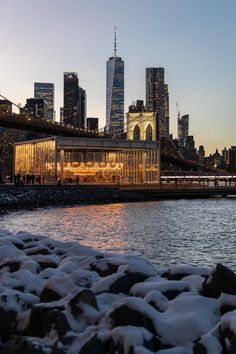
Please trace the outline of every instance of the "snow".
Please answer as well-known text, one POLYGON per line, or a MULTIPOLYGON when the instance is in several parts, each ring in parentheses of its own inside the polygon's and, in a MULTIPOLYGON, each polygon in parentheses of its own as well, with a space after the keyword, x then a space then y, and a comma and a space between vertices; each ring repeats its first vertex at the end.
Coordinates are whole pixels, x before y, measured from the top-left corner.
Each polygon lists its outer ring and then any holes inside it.
MULTIPOLYGON (((12 311, 16 311, 17 336, 28 330, 31 309, 40 309, 49 313, 55 310, 62 313, 70 328, 64 338, 73 339, 65 345, 62 341, 58 346, 67 354, 78 353, 83 346, 95 337, 98 342, 104 343, 111 342, 125 354, 133 353, 138 354, 193 354, 193 348, 196 342, 200 343, 208 354, 221 354, 223 341, 230 348, 229 339, 221 338, 223 329, 230 329, 236 336, 236 305, 236 296, 222 293, 218 299, 202 296, 202 285, 207 275, 211 281, 211 270, 205 268, 188 265, 172 265, 168 268, 153 265, 145 259, 125 254, 119 255, 101 252, 75 242, 63 242, 25 232, 19 232, 15 235, 5 230, 0 230, 0 282, 0 309, 6 313, 12 311), (131 309, 129 316, 136 313, 146 319, 148 323, 144 329, 145 322, 129 325, 127 317, 127 325, 123 326, 111 316, 121 307, 131 309), (41 293, 45 289, 53 290, 61 299, 42 303, 41 293), (132 285, 128 295, 122 288, 124 282, 129 279, 140 279, 140 273, 143 277, 144 281, 132 285), (87 289, 91 290, 85 301, 81 300, 73 306, 72 299, 82 291, 87 289), (170 349, 151 349, 150 343, 154 342, 154 338, 160 340, 163 348, 167 345, 170 349), (168 272, 172 275, 186 275, 180 280, 169 280, 160 276, 168 272), (117 293, 111 293, 110 288, 116 282, 118 289, 117 293), (230 311, 221 316, 222 306, 230 311), (94 298, 97 306, 92 305, 94 298)), ((44 338, 32 337, 26 337, 37 345, 45 345, 44 353, 50 353, 50 349, 60 339, 56 325, 52 324, 44 338)))
POLYGON ((159 280, 161 281, 150 282, 152 281, 148 281, 141 283, 134 284, 130 291, 133 295, 138 296, 142 296, 142 297, 146 296, 149 292, 153 290, 157 290, 163 293, 171 290, 180 291, 187 291, 191 290, 187 282, 170 280, 171 281, 165 280, 159 280))

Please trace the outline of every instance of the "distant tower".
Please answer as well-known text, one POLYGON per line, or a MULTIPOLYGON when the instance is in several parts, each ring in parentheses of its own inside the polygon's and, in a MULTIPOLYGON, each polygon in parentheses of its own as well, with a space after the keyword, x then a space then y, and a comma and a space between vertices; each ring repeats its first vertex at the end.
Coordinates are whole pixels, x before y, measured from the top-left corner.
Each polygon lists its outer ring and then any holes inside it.
POLYGON ((73 125, 78 126, 78 119, 79 97, 79 80, 76 72, 65 72, 64 75, 64 110, 63 117, 64 123, 68 125, 69 124, 73 125))
POLYGON ((51 120, 54 121, 54 84, 52 83, 43 83, 35 82, 34 85, 34 98, 37 99, 44 99, 44 100, 47 105, 48 109, 46 118, 51 120))
POLYGON ((147 67, 146 70, 146 110, 149 112, 157 112, 159 121, 161 123, 160 127, 162 136, 169 136, 169 100, 168 85, 165 84, 164 73, 164 68, 160 67, 147 67))
POLYGON ((114 38, 114 54, 109 59, 106 63, 106 130, 113 133, 118 136, 123 133, 124 129, 124 62, 121 58, 117 56, 116 35, 116 29, 115 27, 114 38))
POLYGON ((180 116, 179 112, 178 114, 178 135, 179 145, 181 148, 186 147, 187 139, 188 133, 189 135, 189 115, 186 115, 180 116))

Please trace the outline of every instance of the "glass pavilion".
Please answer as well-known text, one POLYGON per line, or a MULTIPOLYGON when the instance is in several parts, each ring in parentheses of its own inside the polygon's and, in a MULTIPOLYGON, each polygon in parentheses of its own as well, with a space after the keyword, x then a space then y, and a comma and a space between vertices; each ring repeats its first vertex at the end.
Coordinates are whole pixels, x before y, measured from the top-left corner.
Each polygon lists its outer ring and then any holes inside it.
POLYGON ((14 145, 14 174, 23 176, 34 175, 35 179, 39 178, 39 180, 46 184, 57 183, 75 183, 79 181, 82 183, 103 183, 108 184, 113 183, 128 184, 159 183, 160 177, 160 152, 159 143, 155 141, 136 141, 98 138, 81 138, 59 137, 52 137, 45 139, 21 142, 14 145))

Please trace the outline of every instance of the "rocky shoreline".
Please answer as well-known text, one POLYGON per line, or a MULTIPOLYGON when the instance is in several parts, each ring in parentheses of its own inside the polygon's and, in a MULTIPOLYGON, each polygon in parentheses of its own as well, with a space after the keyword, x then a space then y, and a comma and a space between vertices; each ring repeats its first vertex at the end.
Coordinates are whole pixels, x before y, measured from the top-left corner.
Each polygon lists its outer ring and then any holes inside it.
POLYGON ((202 267, 175 265, 168 267, 154 266, 145 259, 125 254, 103 253, 75 242, 63 242, 42 236, 37 236, 24 232, 19 232, 15 235, 5 230, 0 231, 0 354, 149 354, 153 353, 164 354, 236 354, 236 275, 229 269, 219 264, 212 270, 202 267))
POLYGON ((41 185, 19 186, 0 186, 0 215, 19 210, 30 210, 45 207, 60 207, 76 205, 95 204, 102 204, 126 202, 136 202, 145 200, 142 196, 134 193, 120 191, 111 187, 95 186, 54 186, 56 185, 48 186, 41 185))

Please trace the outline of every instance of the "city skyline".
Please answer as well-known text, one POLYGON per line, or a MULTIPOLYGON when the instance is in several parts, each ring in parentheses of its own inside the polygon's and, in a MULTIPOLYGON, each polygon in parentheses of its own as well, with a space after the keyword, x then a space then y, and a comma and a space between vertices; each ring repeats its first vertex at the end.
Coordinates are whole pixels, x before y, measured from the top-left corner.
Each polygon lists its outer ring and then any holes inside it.
POLYGON ((55 86, 57 120, 59 120, 59 109, 63 101, 63 71, 77 71, 82 86, 88 93, 88 116, 98 116, 101 121, 100 127, 105 125, 105 63, 112 50, 114 24, 118 29, 118 50, 125 63, 126 68, 125 79, 125 113, 134 99, 145 99, 145 67, 164 67, 170 95, 170 131, 177 135, 177 119, 176 102, 179 103, 181 115, 190 114, 190 134, 195 136, 197 146, 204 145, 208 154, 216 149, 235 145, 234 132, 236 128, 235 117, 236 74, 234 69, 235 53, 233 46, 236 29, 233 16, 236 5, 233 1, 227 1, 227 6, 221 1, 201 1, 197 2, 181 0, 177 1, 120 1, 118 7, 116 2, 103 0, 103 7, 100 1, 57 1, 57 8, 45 0, 38 4, 29 1, 19 2, 13 0, 2 5, 2 11, 10 14, 14 24, 11 28, 6 24, 7 17, 1 22, 0 27, 8 48, 3 53, 0 71, 0 92, 14 101, 24 103, 26 98, 33 97, 33 82, 53 82, 55 86), (32 50, 26 50, 30 40, 32 50), (54 21, 53 13, 57 15, 54 21), (122 10, 119 14, 119 6, 122 10), (66 25, 62 25, 64 19, 66 25), (42 50, 38 50, 41 44, 42 50))

